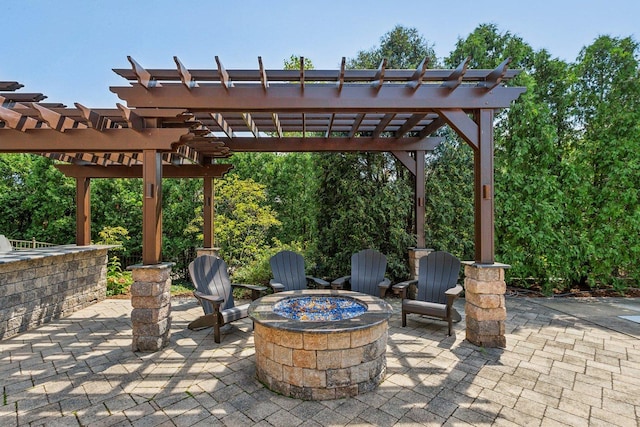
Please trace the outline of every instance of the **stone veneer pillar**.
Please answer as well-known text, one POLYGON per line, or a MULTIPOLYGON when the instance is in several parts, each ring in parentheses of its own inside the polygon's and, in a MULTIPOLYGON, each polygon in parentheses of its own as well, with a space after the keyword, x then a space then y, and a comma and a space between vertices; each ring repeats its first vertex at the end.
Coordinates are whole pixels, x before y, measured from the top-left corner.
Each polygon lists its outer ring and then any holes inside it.
POLYGON ((408 254, 409 256, 409 263, 411 279, 418 279, 419 271, 419 260, 423 257, 427 256, 429 253, 433 252, 433 249, 423 248, 413 248, 409 248, 408 254))
POLYGON ((131 302, 133 309, 131 314, 133 333, 132 351, 154 352, 163 348, 169 340, 171 322, 170 311, 171 313, 170 292, 171 280, 170 276, 171 268, 175 263, 162 263, 154 265, 134 265, 127 268, 132 271, 134 282, 131 287, 131 302))
POLYGON ((219 257, 219 252, 220 248, 216 247, 212 248, 196 248, 196 255, 198 256, 205 255, 209 255, 217 257, 219 257))
POLYGON ((466 339, 473 344, 484 347, 506 347, 505 330, 506 310, 505 301, 506 283, 504 277, 505 269, 510 268, 509 265, 497 263, 491 264, 480 264, 470 261, 464 261, 465 269, 465 276, 464 283, 466 306, 465 304, 466 324, 466 339))

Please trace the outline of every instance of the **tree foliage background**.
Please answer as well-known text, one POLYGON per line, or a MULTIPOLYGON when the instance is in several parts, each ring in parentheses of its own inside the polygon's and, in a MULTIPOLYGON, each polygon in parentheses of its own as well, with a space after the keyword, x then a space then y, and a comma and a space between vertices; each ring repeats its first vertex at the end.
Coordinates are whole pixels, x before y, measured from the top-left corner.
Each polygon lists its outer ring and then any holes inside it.
MULTIPOLYGON (((631 37, 601 36, 583 48, 574 62, 564 62, 545 50, 536 51, 518 36, 485 23, 457 43, 447 58, 437 59, 431 43, 414 29, 397 26, 381 37, 379 44, 348 59, 349 68, 377 68, 385 58, 388 68, 414 68, 426 57, 430 68, 454 68, 471 56, 470 68, 493 69, 507 57, 512 59, 510 67, 524 70, 512 83, 528 89, 510 108, 495 114, 496 259, 512 266, 507 281, 525 285, 537 284, 547 291, 579 286, 637 287, 640 276, 640 102, 639 44, 631 37)), ((333 278, 348 273, 350 254, 364 248, 376 248, 389 256, 388 276, 395 281, 405 279, 408 273, 406 252, 415 242, 412 176, 390 153, 341 153, 335 154, 239 153, 228 159, 235 167, 224 179, 216 180, 216 242, 236 277, 259 283, 269 279, 268 258, 283 247, 304 253, 308 269, 315 275, 333 278)), ((31 239, 63 244, 75 242, 75 184, 56 170, 52 160, 30 155, 0 155, 0 232, 13 239, 31 239)), ((426 157, 426 243, 435 249, 446 250, 464 259, 473 258, 473 151, 447 127, 439 131, 445 142, 426 157)), ((202 180, 163 180, 163 258, 179 263, 175 270, 181 276, 202 240, 202 180)), ((119 229, 125 254, 135 255, 141 252, 141 180, 92 180, 92 235, 96 240, 119 229)), ((284 67, 298 69, 300 58, 293 56, 284 60, 284 67)), ((305 57, 305 68, 313 68, 312 61, 305 57)))

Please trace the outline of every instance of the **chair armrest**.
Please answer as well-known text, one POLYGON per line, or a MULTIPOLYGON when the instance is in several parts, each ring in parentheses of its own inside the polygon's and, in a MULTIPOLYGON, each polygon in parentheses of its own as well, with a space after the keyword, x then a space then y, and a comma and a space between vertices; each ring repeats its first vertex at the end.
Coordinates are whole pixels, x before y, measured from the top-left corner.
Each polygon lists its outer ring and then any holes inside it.
POLYGON ((306 276, 306 279, 309 280, 313 281, 315 284, 321 287, 326 288, 330 286, 330 283, 324 280, 314 277, 310 276, 306 276))
POLYGON ((210 295, 204 294, 198 291, 194 291, 194 296, 199 300, 203 299, 211 303, 215 312, 219 311, 220 305, 226 300, 222 297, 217 295, 210 295))
POLYGON ((263 286, 254 285, 248 284, 231 284, 232 287, 238 287, 248 289, 252 291, 251 299, 254 300, 260 297, 260 292, 264 292, 267 288, 263 286))
POLYGON ((275 294, 276 293, 282 291, 285 289, 285 286, 282 284, 276 281, 274 280, 276 279, 271 279, 269 283, 275 294))
POLYGON ((350 276, 343 276, 332 281, 331 283, 331 287, 335 289, 342 288, 344 287, 345 282, 349 281, 350 280, 350 276))
POLYGON ((386 278, 384 278, 384 280, 379 283, 378 286, 380 288, 388 289, 391 285, 391 283, 390 279, 386 278))
POLYGON ((406 292, 408 288, 411 284, 417 284, 418 280, 417 279, 413 280, 405 281, 393 285, 393 290, 400 290, 402 299, 406 299, 406 292))
POLYGON ((332 281, 331 284, 331 288, 334 289, 343 289, 346 282, 350 280, 350 276, 344 276, 339 278, 332 281))
POLYGON ((445 294, 447 298, 447 305, 451 305, 463 290, 462 286, 458 285, 456 285, 456 286, 445 291, 445 294))

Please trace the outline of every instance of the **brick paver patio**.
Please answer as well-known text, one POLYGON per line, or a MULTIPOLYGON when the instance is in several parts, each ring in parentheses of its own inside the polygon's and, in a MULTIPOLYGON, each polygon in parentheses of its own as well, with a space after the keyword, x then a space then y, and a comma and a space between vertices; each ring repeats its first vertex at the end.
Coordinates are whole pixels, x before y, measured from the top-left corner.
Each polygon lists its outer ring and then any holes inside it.
MULTIPOLYGON (((620 315, 640 315, 640 299, 574 300, 507 298, 507 349, 481 349, 464 340, 464 321, 455 326, 455 336, 446 337, 446 323, 410 315, 407 328, 400 327, 399 300, 388 298, 396 310, 390 322, 386 378, 376 391, 346 399, 316 402, 286 398, 270 391, 255 379, 253 336, 249 320, 238 321, 218 346, 209 330, 189 331, 186 324, 200 314, 200 308, 190 299, 174 299, 171 343, 164 350, 151 354, 131 352, 131 306, 129 300, 106 300, 60 320, 0 342, 0 381, 3 397, 0 407, 0 425, 167 426, 218 425, 301 426, 355 425, 397 426, 446 425, 499 425, 638 426, 640 422, 640 324, 616 317, 620 315)), ((463 314, 464 301, 456 302, 463 314)))

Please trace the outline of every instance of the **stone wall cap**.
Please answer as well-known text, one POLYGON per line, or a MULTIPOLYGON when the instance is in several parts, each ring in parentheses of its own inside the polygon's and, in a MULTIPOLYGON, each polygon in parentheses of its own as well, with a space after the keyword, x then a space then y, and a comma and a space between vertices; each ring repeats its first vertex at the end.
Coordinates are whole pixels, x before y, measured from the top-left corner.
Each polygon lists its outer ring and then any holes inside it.
POLYGON ((129 266, 126 268, 127 270, 140 269, 153 269, 170 268, 174 266, 175 266, 175 262, 161 262, 163 263, 154 264, 150 264, 146 265, 142 264, 136 264, 129 266))
POLYGON ((490 264, 486 263, 478 263, 474 261, 462 261, 460 262, 464 265, 471 266, 477 268, 488 268, 486 269, 497 268, 507 269, 511 268, 511 265, 500 263, 494 263, 490 264))
POLYGON ((26 261, 44 258, 51 256, 59 256, 73 254, 90 251, 107 250, 118 246, 116 245, 96 245, 78 246, 74 244, 69 245, 61 245, 37 248, 13 250, 13 251, 0 254, 0 264, 19 261, 26 261))

